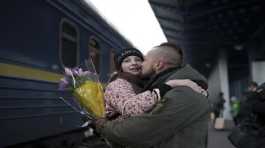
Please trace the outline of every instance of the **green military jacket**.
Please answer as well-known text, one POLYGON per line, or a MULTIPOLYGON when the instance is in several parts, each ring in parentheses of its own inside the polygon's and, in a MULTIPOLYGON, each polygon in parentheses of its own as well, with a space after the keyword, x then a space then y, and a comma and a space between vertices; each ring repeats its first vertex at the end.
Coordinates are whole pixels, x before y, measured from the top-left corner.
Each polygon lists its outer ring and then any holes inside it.
MULTIPOLYGON (((102 135, 108 139, 126 146, 138 148, 207 148, 208 122, 209 103, 207 98, 188 87, 177 87, 172 89, 165 94, 161 102, 154 108, 152 112, 137 116, 127 118, 121 121, 120 120, 108 121, 101 130, 102 135)), ((187 65, 186 66, 169 70, 164 72, 150 83, 148 87, 152 87, 160 83, 164 83, 169 80, 174 79, 190 79, 195 81, 195 82, 207 84, 206 79, 194 69, 187 65)))

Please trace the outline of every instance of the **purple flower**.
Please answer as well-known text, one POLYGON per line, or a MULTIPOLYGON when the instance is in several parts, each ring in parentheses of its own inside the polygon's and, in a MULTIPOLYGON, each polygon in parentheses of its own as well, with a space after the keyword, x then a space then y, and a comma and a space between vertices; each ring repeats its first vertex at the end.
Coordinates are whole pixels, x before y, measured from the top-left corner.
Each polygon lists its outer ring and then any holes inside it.
POLYGON ((82 69, 77 67, 77 68, 72 69, 72 71, 74 75, 80 77, 78 76, 82 76, 80 75, 84 72, 83 71, 82 69))
POLYGON ((97 75, 89 71, 83 71, 83 69, 78 67, 72 68, 73 69, 65 67, 64 69, 65 71, 64 78, 61 79, 59 83, 59 90, 74 89, 85 83, 85 81, 92 80, 90 81, 94 81, 96 77, 94 76, 97 75))
POLYGON ((78 69, 80 68, 76 67, 72 69, 71 70, 74 75, 78 75, 78 69))
POLYGON ((68 76, 72 76, 73 74, 72 70, 69 68, 65 67, 64 70, 65 70, 65 74, 68 76))
POLYGON ((69 83, 65 77, 63 78, 61 78, 59 84, 59 90, 65 90, 69 84, 69 83))
POLYGON ((92 73, 89 71, 84 71, 79 75, 82 77, 89 77, 92 73))

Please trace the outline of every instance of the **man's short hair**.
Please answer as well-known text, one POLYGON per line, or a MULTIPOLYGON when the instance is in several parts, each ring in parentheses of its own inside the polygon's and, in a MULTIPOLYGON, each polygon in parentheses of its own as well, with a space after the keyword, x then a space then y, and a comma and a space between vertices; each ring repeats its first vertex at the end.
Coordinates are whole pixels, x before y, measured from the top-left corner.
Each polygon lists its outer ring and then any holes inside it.
POLYGON ((183 52, 181 48, 182 47, 180 47, 173 43, 169 42, 165 42, 163 43, 162 43, 158 46, 156 47, 168 47, 172 48, 177 52, 178 52, 182 59, 183 57, 183 52))
POLYGON ((169 58, 173 55, 171 54, 167 56, 170 56, 166 59, 171 60, 171 63, 172 62, 178 65, 181 65, 183 62, 183 52, 181 48, 182 47, 180 47, 173 43, 169 42, 165 42, 155 47, 161 48, 160 47, 164 48, 162 47, 164 47, 172 49, 172 51, 176 53, 176 54, 172 54, 174 55, 176 55, 177 53, 178 56, 174 58, 169 58), (172 61, 173 60, 175 61, 173 61, 172 61))

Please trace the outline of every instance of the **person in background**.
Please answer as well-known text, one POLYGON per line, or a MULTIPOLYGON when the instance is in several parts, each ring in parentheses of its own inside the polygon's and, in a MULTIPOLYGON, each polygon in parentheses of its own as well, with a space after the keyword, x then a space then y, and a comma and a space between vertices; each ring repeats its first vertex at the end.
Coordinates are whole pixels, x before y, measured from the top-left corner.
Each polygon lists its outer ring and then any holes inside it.
MULTIPOLYGON (((156 106, 149 113, 145 113, 135 116, 131 116, 122 120, 103 121, 99 120, 96 122, 97 130, 105 137, 120 144, 131 147, 144 148, 203 148, 207 148, 208 121, 209 109, 209 102, 206 96, 193 90, 189 87, 183 86, 178 86, 166 92, 156 106)), ((155 47, 150 51, 148 52, 142 65, 143 66, 142 75, 147 77, 152 76, 151 80, 145 85, 145 89, 152 89, 171 80, 178 79, 189 79, 195 82, 205 90, 207 90, 207 81, 201 74, 188 65, 183 65, 183 56, 181 48, 180 48, 173 44, 169 43, 164 43, 155 47)))
POLYGON ((247 89, 248 92, 255 92, 257 90, 258 84, 256 82, 252 81, 249 83, 249 85, 247 89))
POLYGON ((233 120, 236 126, 238 124, 237 117, 240 110, 240 103, 239 99, 238 99, 234 96, 232 97, 231 98, 231 103, 230 101, 231 108, 231 112, 233 119, 233 120))
POLYGON ((237 130, 232 130, 234 133, 229 136, 231 137, 228 137, 232 143, 233 144, 239 148, 264 148, 265 146, 265 83, 263 83, 263 84, 255 88, 255 90, 250 91, 246 97, 246 101, 244 102, 243 103, 241 108, 239 112, 240 117, 241 117, 236 127, 234 128, 240 129, 238 130, 242 132, 235 132, 237 130))
POLYGON ((217 100, 217 101, 214 105, 214 110, 215 118, 222 117, 222 115, 224 108, 225 101, 223 92, 220 92, 218 97, 217 100))
POLYGON ((254 92, 256 92, 258 85, 256 82, 252 81, 248 84, 247 90, 244 94, 244 96, 240 101, 241 108, 236 117, 237 123, 238 124, 248 118, 248 117, 251 112, 251 106, 249 102, 252 102, 251 98, 254 98, 252 97, 251 97, 254 92))

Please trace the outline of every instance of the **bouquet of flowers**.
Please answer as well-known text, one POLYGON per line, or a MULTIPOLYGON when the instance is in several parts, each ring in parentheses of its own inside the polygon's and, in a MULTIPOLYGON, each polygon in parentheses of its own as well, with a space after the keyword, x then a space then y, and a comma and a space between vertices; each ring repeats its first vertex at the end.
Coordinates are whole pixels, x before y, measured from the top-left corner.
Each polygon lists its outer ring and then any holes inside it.
POLYGON ((76 67, 78 68, 69 69, 71 68, 65 68, 65 76, 60 80, 59 87, 60 90, 70 90, 78 103, 83 108, 93 117, 103 117, 105 116, 105 112, 103 95, 103 91, 102 87, 97 78, 97 77, 96 73, 93 73, 89 71, 85 71, 84 72, 82 68, 76 67))

